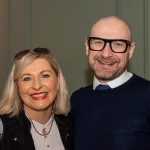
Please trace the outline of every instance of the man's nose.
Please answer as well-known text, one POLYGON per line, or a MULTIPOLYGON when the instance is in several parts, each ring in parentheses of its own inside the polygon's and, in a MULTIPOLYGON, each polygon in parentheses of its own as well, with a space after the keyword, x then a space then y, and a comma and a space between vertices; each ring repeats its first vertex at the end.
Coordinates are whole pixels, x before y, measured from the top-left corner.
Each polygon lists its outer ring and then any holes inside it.
POLYGON ((107 42, 105 46, 101 52, 101 55, 103 55, 103 57, 108 58, 106 57, 110 57, 114 54, 113 53, 111 49, 110 43, 107 42))

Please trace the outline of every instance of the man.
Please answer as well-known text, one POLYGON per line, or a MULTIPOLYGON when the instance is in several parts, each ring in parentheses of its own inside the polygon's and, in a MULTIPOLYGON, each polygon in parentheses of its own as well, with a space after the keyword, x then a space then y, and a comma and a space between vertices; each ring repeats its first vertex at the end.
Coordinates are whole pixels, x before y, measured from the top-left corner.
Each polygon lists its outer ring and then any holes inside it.
POLYGON ((150 82, 138 76, 127 71, 127 66, 129 61, 132 57, 135 48, 135 44, 132 40, 131 30, 127 23, 120 18, 113 16, 108 16, 97 21, 93 26, 90 33, 90 37, 87 38, 85 42, 86 50, 86 54, 88 57, 89 64, 94 74, 93 84, 86 87, 81 88, 73 93, 71 97, 72 108, 71 113, 72 119, 74 123, 75 131, 75 138, 76 150, 150 150, 150 82), (101 86, 106 85, 108 86, 101 86))

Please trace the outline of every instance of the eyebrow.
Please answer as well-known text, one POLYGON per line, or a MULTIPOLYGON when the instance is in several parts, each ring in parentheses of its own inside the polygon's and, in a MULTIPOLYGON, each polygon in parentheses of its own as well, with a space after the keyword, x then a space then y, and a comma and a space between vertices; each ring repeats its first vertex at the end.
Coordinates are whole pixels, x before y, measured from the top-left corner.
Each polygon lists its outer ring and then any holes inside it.
MULTIPOLYGON (((42 74, 46 72, 52 73, 52 71, 50 70, 44 70, 40 72, 37 74, 42 74)), ((20 76, 21 78, 26 75, 26 76, 30 76, 33 75, 29 73, 25 73, 20 76)))

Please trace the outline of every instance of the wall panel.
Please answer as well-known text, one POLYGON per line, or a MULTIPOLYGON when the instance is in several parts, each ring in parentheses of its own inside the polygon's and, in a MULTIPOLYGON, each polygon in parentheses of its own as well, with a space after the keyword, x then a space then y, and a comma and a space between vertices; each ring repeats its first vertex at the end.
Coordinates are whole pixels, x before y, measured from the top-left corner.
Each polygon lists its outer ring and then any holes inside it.
POLYGON ((9 43, 8 45, 8 37, 9 32, 8 27, 8 12, 9 8, 8 5, 8 1, 0 0, 0 66, 1 70, 0 75, 0 94, 2 90, 7 77, 8 71, 8 66, 7 62, 8 58, 8 51, 7 51, 9 43))
POLYGON ((150 79, 150 60, 149 62, 150 54, 149 50, 150 48, 149 40, 150 34, 150 18, 149 20, 150 12, 150 4, 149 0, 105 0, 94 0, 90 1, 84 0, 76 0, 78 1, 70 0, 42 0, 0 0, 0 65, 1 69, 0 80, 0 92, 4 85, 7 76, 10 69, 12 65, 13 59, 13 55, 20 50, 32 47, 36 47, 40 46, 47 47, 52 50, 53 55, 57 58, 61 65, 64 74, 68 84, 70 93, 81 86, 85 86, 91 82, 93 78, 88 66, 87 59, 85 53, 85 48, 84 44, 85 38, 89 35, 89 31, 93 23, 98 19, 104 16, 111 15, 116 15, 123 18, 130 24, 133 31, 133 38, 136 43, 136 48, 134 56, 129 66, 129 70, 145 78, 150 79))
POLYGON ((144 0, 144 18, 143 16, 144 22, 144 39, 143 37, 144 43, 144 64, 143 66, 145 70, 144 72, 144 74, 145 72, 144 77, 150 80, 150 17, 149 19, 150 13, 150 1, 148 0, 144 0))

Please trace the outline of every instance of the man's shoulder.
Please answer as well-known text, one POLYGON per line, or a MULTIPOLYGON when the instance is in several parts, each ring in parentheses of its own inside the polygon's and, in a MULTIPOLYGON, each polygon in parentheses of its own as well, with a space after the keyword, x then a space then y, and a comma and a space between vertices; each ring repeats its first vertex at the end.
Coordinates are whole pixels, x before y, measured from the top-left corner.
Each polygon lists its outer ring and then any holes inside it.
POLYGON ((135 83, 141 85, 150 87, 150 81, 142 77, 135 74, 133 74, 133 79, 135 83))
POLYGON ((93 89, 93 84, 83 87, 80 88, 74 91, 72 94, 73 96, 74 94, 77 95, 75 94, 86 92, 93 89))

